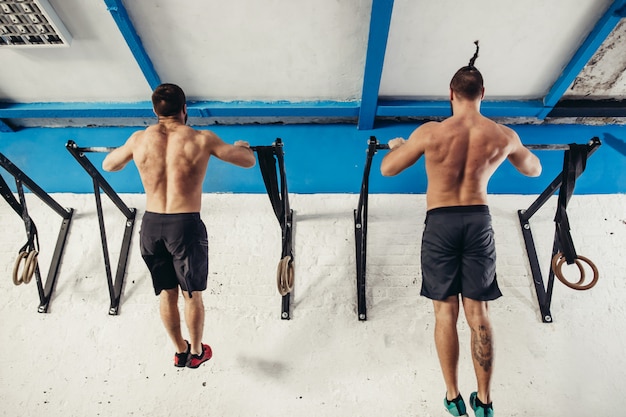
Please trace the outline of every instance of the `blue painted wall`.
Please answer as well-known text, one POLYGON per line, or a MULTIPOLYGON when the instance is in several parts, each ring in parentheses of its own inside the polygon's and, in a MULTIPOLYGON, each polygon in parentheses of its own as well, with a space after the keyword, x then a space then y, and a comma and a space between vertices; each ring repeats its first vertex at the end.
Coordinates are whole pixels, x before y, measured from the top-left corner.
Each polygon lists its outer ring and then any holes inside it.
MULTIPOLYGON (((417 124, 396 124, 378 127, 373 130, 358 130, 353 124, 339 125, 271 125, 217 126, 210 128, 229 144, 239 139, 246 140, 253 145, 271 145, 277 136, 283 139, 288 186, 290 193, 360 193, 368 139, 373 134, 382 144, 399 135, 406 138, 417 124)), ((12 133, 0 133, 0 151, 47 192, 93 193, 92 180, 64 147, 68 140, 74 140, 80 147, 121 145, 136 128, 30 128, 12 133)), ((609 194, 626 192, 626 126, 534 125, 514 125, 524 144, 573 143, 586 143, 595 135, 604 143, 588 161, 587 169, 576 185, 576 194, 609 194)), ((539 178, 522 177, 507 161, 496 173, 489 184, 489 192, 497 194, 539 194, 562 169, 562 151, 537 151, 545 169, 539 178)), ((238 168, 212 158, 204 185, 204 192, 264 193, 265 189, 258 166, 251 169, 238 168)), ((379 171, 380 161, 387 150, 380 150, 374 157, 370 179, 370 193, 424 193, 426 186, 423 160, 396 177, 386 178, 381 176, 379 171)), ((123 172, 102 174, 118 193, 139 193, 143 191, 136 168, 131 163, 123 172)), ((91 153, 88 158, 99 168, 104 154, 91 153)), ((14 186, 14 179, 0 167, 0 171, 9 185, 14 186)))

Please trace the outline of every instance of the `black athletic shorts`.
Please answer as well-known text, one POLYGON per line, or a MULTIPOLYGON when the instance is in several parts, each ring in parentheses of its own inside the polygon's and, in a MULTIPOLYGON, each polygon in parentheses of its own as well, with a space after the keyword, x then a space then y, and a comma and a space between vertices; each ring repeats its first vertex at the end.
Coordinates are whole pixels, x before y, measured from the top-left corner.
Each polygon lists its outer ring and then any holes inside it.
POLYGON ((159 295, 162 290, 175 288, 179 285, 184 291, 203 291, 207 288, 208 268, 208 240, 206 228, 198 213, 162 214, 150 212, 146 212, 143 217, 140 233, 140 246, 141 254, 151 273, 155 294, 159 295))
POLYGON ((460 206, 436 208, 427 212, 422 240, 421 253, 422 281, 421 295, 434 300, 443 300, 454 295, 461 294, 465 297, 480 301, 494 300, 502 295, 496 279, 496 256, 494 236, 488 207, 484 205, 460 206))

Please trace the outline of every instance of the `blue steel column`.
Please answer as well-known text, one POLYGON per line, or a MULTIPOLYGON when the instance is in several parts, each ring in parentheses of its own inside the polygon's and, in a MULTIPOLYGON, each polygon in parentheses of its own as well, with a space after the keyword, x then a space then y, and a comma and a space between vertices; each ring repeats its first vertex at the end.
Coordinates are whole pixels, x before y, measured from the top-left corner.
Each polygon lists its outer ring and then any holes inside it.
POLYGON ((121 33, 129 47, 148 83, 152 89, 156 88, 161 83, 160 78, 156 72, 150 58, 146 52, 140 39, 121 0, 104 0, 108 9, 116 23, 121 33))
POLYGON ((378 103, 378 96, 383 67, 384 60, 393 7, 393 0, 373 0, 371 16, 363 84, 361 103, 359 114, 358 129, 373 129, 378 103))

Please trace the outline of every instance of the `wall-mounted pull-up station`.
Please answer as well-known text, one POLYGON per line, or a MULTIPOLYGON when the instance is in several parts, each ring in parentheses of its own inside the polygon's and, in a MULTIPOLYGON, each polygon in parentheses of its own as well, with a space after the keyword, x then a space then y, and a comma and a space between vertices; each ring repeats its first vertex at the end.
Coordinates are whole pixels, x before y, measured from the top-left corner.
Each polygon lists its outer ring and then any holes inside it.
POLYGON ((553 319, 550 309, 555 276, 568 287, 579 290, 589 289, 595 285, 599 277, 598 269, 589 259, 576 253, 570 231, 570 225, 566 210, 569 201, 573 193, 576 180, 586 168, 587 158, 595 152, 601 144, 598 138, 594 137, 586 144, 552 145, 525 145, 532 150, 564 150, 563 170, 527 209, 518 211, 519 219, 533 278, 543 323, 551 323, 553 319), (530 218, 542 207, 557 190, 559 191, 558 201, 555 219, 556 227, 547 286, 544 283, 529 222, 530 218), (561 269, 564 263, 576 265, 580 274, 578 281, 572 282, 565 277, 561 269), (587 264, 592 272, 591 280, 586 283, 586 275, 583 263, 587 264))
POLYGON ((7 158, 0 153, 0 165, 14 177, 19 201, 15 197, 2 176, 0 176, 0 192, 6 201, 24 222, 27 238, 27 242, 19 251, 13 270, 13 281, 16 285, 29 283, 34 275, 36 280, 40 301, 38 312, 47 313, 59 271, 60 262, 62 257, 73 214, 73 208, 64 208, 7 158), (35 195, 62 218, 61 226, 58 234, 57 241, 51 260, 46 281, 42 282, 38 261, 38 257, 40 249, 37 229, 28 212, 24 191, 24 185, 35 195))
POLYGON ((282 246, 281 257, 277 269, 277 284, 279 293, 282 297, 281 314, 281 319, 286 320, 291 319, 290 305, 294 284, 294 260, 292 240, 293 236, 293 211, 290 207, 287 183, 284 164, 284 153, 282 140, 278 138, 271 146, 254 146, 250 148, 257 153, 259 165, 269 199, 282 231, 282 246), (280 183, 277 177, 280 176, 280 183))
MULTIPOLYGON (((598 269, 591 260, 576 253, 572 240, 566 208, 573 193, 575 182, 585 169, 587 159, 602 144, 598 138, 594 138, 586 144, 553 144, 525 145, 528 149, 536 151, 565 151, 564 156, 563 170, 529 208, 518 212, 543 321, 552 322, 550 307, 555 276, 567 286, 579 290, 589 289, 596 284, 599 276, 598 269), (542 278, 537 255, 529 222, 534 213, 542 207, 557 190, 559 190, 559 201, 555 218, 556 228, 547 289, 542 278), (573 282, 567 279, 561 270, 564 264, 575 264, 581 275, 573 282), (586 282, 587 275, 586 268, 592 271, 590 282, 586 282)), ((357 312, 359 320, 367 320, 366 295, 366 261, 369 178, 373 156, 378 150, 389 149, 388 145, 380 145, 375 137, 370 137, 368 144, 366 161, 359 199, 358 208, 354 211, 356 255, 357 312)))
POLYGON ((80 147, 73 141, 71 140, 66 143, 66 148, 91 177, 92 177, 98 218, 104 258, 105 268, 109 290, 110 300, 109 315, 118 315, 122 289, 130 247, 132 233, 135 221, 136 209, 128 207, 95 167, 84 154, 92 152, 109 152, 115 148, 101 147, 80 147), (105 193, 126 218, 123 238, 116 273, 115 280, 113 280, 111 269, 110 260, 100 193, 101 189, 105 193))
POLYGON ((366 293, 366 260, 367 238, 368 202, 369 186, 369 178, 373 156, 381 149, 389 149, 389 145, 382 145, 378 143, 377 138, 373 136, 368 140, 368 145, 363 177, 357 209, 354 210, 355 235, 356 253, 356 263, 357 313, 359 321, 365 321, 367 318, 366 293))

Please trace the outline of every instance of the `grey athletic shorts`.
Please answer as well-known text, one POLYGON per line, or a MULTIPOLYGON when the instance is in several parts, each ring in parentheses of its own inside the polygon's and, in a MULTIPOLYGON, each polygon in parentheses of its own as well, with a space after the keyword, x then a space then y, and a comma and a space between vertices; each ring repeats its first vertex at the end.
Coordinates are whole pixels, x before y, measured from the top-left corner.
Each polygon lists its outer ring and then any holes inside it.
POLYGON ((207 288, 208 268, 208 241, 206 228, 198 213, 162 214, 150 212, 146 212, 143 217, 140 233, 140 248, 142 257, 149 269, 152 277, 155 294, 159 295, 162 290, 175 288, 179 285, 184 291, 203 291, 207 288))
POLYGON ((422 281, 421 295, 434 300, 443 300, 454 295, 461 294, 465 297, 480 301, 494 300, 502 295, 496 279, 496 258, 494 234, 491 224, 491 218, 488 207, 484 205, 460 206, 436 208, 427 212, 422 240, 421 253, 422 281))

